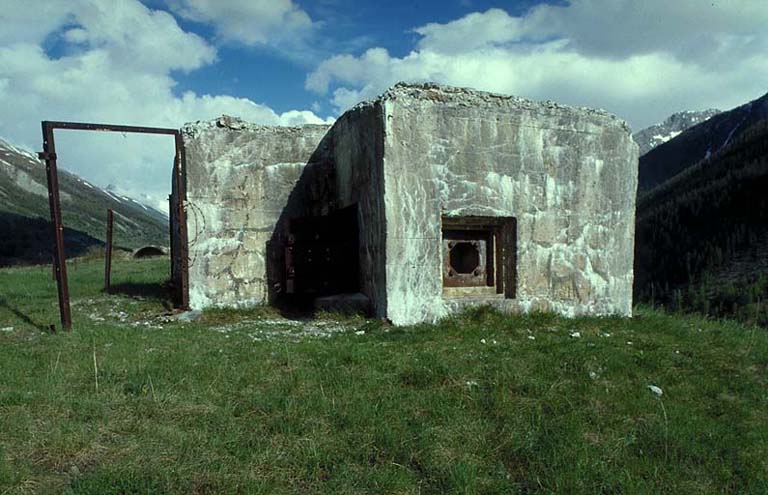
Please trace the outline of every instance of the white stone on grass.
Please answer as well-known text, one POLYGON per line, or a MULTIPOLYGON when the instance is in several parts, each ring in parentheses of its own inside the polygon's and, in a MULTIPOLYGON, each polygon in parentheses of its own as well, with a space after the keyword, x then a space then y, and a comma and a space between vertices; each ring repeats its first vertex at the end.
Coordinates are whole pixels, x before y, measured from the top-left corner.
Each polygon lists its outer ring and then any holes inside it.
POLYGON ((663 394, 663 390, 659 387, 655 385, 648 385, 647 387, 652 393, 658 397, 661 397, 663 394))

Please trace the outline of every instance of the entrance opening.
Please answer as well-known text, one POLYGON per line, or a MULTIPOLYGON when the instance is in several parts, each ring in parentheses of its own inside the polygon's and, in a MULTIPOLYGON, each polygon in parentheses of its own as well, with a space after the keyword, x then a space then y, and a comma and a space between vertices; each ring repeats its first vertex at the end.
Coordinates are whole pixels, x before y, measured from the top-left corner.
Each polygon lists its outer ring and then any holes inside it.
POLYGON ((285 251, 285 293, 300 296, 319 296, 358 292, 360 287, 358 217, 356 204, 324 216, 303 217, 291 220, 288 241, 285 251))
POLYGON ((516 220, 512 217, 444 217, 442 232, 443 280, 444 294, 448 296, 465 296, 470 297, 494 295, 506 298, 514 298, 516 290, 517 257, 516 250, 517 243, 516 220))

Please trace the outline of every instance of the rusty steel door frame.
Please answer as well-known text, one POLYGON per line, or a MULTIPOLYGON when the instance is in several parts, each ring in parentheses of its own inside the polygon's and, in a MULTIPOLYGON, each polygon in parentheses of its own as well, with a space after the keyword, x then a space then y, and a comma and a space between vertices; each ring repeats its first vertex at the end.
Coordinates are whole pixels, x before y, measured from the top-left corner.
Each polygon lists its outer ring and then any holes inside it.
MULTIPOLYGON (((173 177, 177 193, 177 201, 172 207, 176 208, 179 221, 180 243, 178 255, 181 259, 181 267, 178 303, 181 308, 188 308, 189 301, 188 280, 188 252, 186 216, 184 206, 186 194, 184 177, 186 166, 181 132, 176 129, 88 123, 52 121, 42 121, 43 151, 38 154, 39 158, 45 161, 48 188, 50 212, 54 239, 54 269, 56 277, 61 321, 63 328, 69 331, 72 325, 63 233, 57 163, 54 134, 54 129, 168 135, 174 136, 175 150, 173 177)), ((172 217, 169 211, 169 223, 172 217)))

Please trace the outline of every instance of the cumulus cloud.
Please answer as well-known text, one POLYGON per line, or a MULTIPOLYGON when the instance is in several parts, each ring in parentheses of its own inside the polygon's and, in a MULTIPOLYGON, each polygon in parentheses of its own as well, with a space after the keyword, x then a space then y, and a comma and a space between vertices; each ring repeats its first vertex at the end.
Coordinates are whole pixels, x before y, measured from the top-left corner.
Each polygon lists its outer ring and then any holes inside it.
POLYGON ((603 0, 578 0, 565 7, 560 6, 542 5, 532 10, 525 19, 527 28, 544 36, 556 36, 568 39, 571 47, 581 53, 613 57, 619 57, 660 52, 671 54, 681 61, 699 63, 706 66, 718 62, 717 57, 723 54, 742 56, 752 54, 756 48, 766 48, 765 26, 768 21, 768 10, 763 0, 740 0, 709 2, 697 0, 645 0, 641 2, 630 0, 607 1, 603 0))
POLYGON ((71 17, 72 7, 66 1, 50 2, 40 2, 31 9, 29 0, 4 0, 0 14, 0 47, 16 43, 41 43, 47 35, 67 22, 71 17))
MULTIPOLYGON (((68 120, 179 128, 185 122, 214 118, 222 114, 236 115, 253 122, 276 125, 291 125, 323 122, 315 113, 295 110, 279 114, 270 108, 247 99, 224 95, 174 94, 175 71, 191 71, 216 61, 216 49, 200 36, 184 31, 169 13, 148 8, 136 0, 36 0, 34 9, 25 1, 5 0, 0 31, 0 103, 4 116, 0 121, 0 136, 34 150, 40 148, 40 120, 68 120), (43 47, 56 43, 61 48, 55 57, 43 47), (45 21, 40 25, 39 12, 46 12, 45 21), (39 16, 28 15, 33 9, 39 16)), ((103 187, 111 183, 136 197, 147 192, 163 205, 170 186, 170 170, 173 154, 172 140, 156 138, 61 131, 57 137, 62 165, 103 187)))
POLYGON ((307 78, 305 88, 323 95, 330 93, 331 100, 339 112, 362 99, 372 97, 397 81, 432 81, 524 96, 536 99, 550 99, 572 104, 605 108, 627 119, 636 129, 656 122, 676 110, 734 106, 764 93, 768 70, 768 12, 762 0, 711 3, 692 0, 669 1, 664 0, 574 0, 566 6, 539 5, 520 16, 512 16, 500 8, 472 14, 445 24, 433 23, 413 29, 420 37, 412 52, 403 57, 393 57, 384 48, 372 48, 358 56, 338 55, 325 60, 307 78))
POLYGON ((266 45, 294 48, 300 46, 316 30, 316 25, 307 13, 290 0, 166 0, 169 7, 177 14, 189 20, 213 25, 219 38, 224 41, 234 41, 253 46, 266 45))

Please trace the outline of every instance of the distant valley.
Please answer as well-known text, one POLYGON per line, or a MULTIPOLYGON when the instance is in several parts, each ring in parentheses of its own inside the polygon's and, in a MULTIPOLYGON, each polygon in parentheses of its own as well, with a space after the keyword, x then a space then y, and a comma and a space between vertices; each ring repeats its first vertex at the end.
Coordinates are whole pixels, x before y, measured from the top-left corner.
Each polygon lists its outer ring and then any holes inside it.
MULTIPOLYGON (((165 214, 130 198, 97 187, 60 167, 59 178, 67 257, 79 256, 87 252, 91 247, 103 245, 106 226, 106 209, 112 209, 115 213, 114 241, 116 246, 131 249, 147 244, 166 245, 168 241, 168 221, 165 214)), ((0 266, 24 263, 50 262, 52 238, 45 167, 32 152, 19 148, 0 138, 0 231, 4 234, 0 239, 0 266)))

